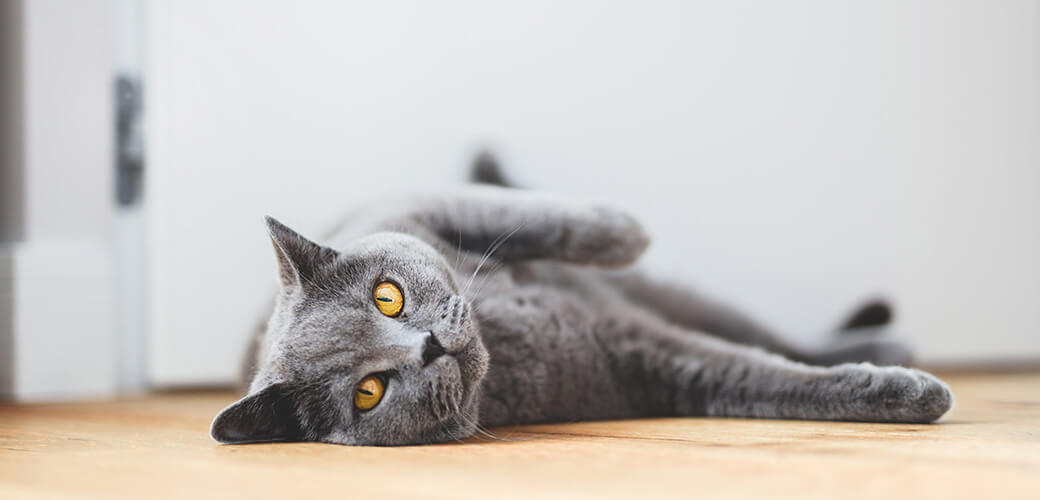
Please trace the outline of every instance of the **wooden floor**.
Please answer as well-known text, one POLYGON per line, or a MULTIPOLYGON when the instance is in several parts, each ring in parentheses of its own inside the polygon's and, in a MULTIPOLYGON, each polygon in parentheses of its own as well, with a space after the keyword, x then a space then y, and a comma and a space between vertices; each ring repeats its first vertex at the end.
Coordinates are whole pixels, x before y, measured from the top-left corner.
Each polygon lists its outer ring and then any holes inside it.
POLYGON ((227 446, 212 442, 206 433, 212 416, 234 397, 226 392, 164 394, 103 403, 20 406, 0 406, 0 499, 94 497, 98 498, 319 496, 331 498, 457 497, 504 498, 646 497, 847 498, 1040 498, 1040 374, 1010 375, 946 375, 958 399, 958 408, 939 425, 902 425, 706 419, 666 419, 550 425, 493 430, 502 440, 474 438, 462 444, 393 448, 368 448, 306 443, 227 446))

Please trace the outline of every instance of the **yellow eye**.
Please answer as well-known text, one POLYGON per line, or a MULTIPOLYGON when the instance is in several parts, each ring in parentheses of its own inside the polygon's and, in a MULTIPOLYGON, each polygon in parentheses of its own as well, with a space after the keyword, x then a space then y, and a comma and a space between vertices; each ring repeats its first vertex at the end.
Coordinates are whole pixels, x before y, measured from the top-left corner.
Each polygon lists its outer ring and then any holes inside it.
POLYGON ((404 298, 399 288, 393 284, 388 282, 383 282, 376 286, 374 290, 374 297, 377 307, 382 314, 391 317, 395 317, 401 312, 404 302, 404 298))
POLYGON ((370 375, 364 378, 357 386, 354 397, 354 403, 357 408, 361 410, 368 410, 376 406, 381 400, 383 396, 385 387, 383 382, 379 377, 370 375))

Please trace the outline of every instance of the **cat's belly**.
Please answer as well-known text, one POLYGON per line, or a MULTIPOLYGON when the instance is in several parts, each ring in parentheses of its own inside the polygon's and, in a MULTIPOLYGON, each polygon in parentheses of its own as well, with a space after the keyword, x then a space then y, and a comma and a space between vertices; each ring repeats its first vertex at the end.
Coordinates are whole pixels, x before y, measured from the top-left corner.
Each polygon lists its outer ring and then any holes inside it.
POLYGON ((477 307, 482 337, 490 355, 490 367, 482 385, 480 412, 481 423, 488 426, 589 419, 621 418, 639 415, 638 409, 632 407, 622 389, 628 383, 618 379, 617 361, 605 339, 604 304, 586 304, 567 291, 548 287, 526 286, 485 299, 477 307))

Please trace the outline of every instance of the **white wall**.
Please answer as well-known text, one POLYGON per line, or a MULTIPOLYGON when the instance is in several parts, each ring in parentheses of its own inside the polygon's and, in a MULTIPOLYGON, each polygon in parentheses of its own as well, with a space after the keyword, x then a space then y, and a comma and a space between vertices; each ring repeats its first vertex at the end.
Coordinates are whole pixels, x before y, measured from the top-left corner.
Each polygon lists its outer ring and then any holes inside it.
POLYGON ((657 237, 646 263, 738 303, 804 340, 816 339, 860 298, 881 293, 899 301, 902 327, 930 362, 1040 357, 1040 219, 1040 8, 1037 1, 577 2, 294 2, 194 0, 150 3, 148 83, 152 376, 160 384, 223 382, 232 379, 245 338, 274 286, 274 264, 260 216, 271 213, 307 234, 317 235, 357 199, 457 184, 475 146, 493 144, 517 178, 530 186, 621 201, 639 214, 657 237))

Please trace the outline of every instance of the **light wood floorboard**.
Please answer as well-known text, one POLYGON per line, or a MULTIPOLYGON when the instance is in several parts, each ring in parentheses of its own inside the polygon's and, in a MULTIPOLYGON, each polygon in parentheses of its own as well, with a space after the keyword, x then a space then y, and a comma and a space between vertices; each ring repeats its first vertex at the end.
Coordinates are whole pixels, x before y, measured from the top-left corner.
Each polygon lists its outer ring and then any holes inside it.
POLYGON ((959 404, 939 425, 878 424, 686 418, 577 423, 493 429, 501 441, 479 436, 461 444, 393 448, 353 447, 307 443, 224 446, 211 441, 206 432, 212 416, 235 397, 231 392, 166 393, 99 403, 0 406, 0 498, 184 498, 287 497, 370 498, 423 497, 532 498, 765 497, 894 499, 899 498, 1040 498, 1040 373, 947 375, 959 404))

